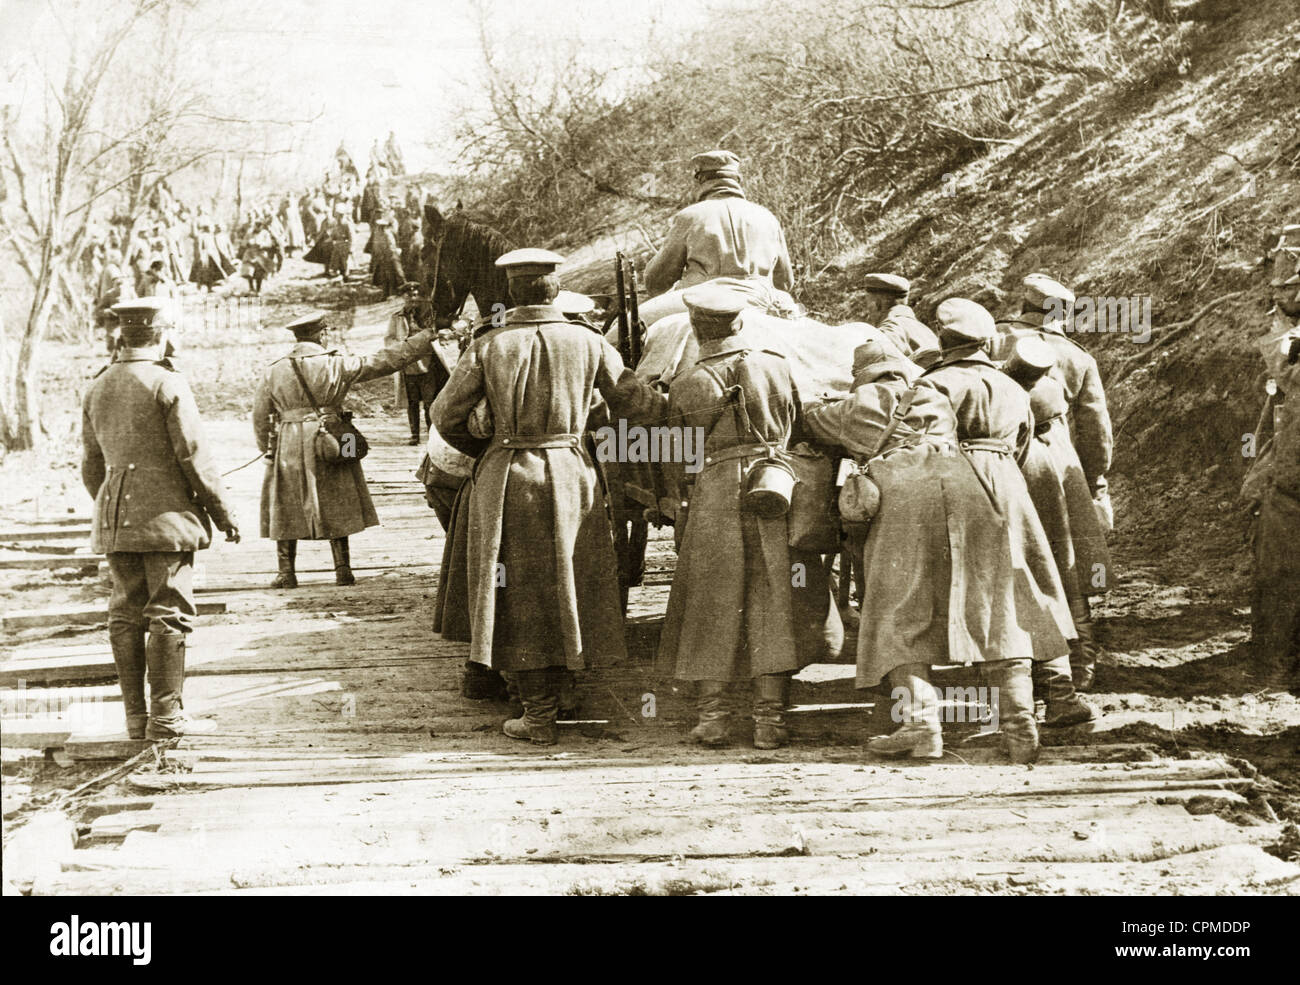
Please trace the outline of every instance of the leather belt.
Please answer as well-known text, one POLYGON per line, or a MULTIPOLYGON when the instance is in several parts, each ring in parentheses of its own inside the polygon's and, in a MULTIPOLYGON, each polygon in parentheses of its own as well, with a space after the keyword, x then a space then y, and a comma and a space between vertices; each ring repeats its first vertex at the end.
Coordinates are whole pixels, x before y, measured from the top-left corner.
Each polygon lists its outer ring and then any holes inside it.
POLYGON ((705 456, 704 467, 706 469, 713 465, 738 459, 758 457, 771 457, 771 446, 758 443, 730 447, 705 456))
POLYGON ((1065 414, 1060 414, 1038 422, 1035 425, 1034 432, 1035 436, 1040 436, 1048 432, 1057 421, 1065 420, 1065 414))
MULTIPOLYGON (((292 408, 278 413, 278 417, 281 423, 297 423, 312 420, 319 420, 319 416, 313 408, 292 408)), ((323 414, 338 416, 340 412, 339 408, 322 406, 321 410, 323 414)))
POLYGON ((1013 450, 1007 442, 997 439, 973 439, 961 441, 960 446, 963 451, 982 451, 1009 456, 1013 454, 1013 450))
POLYGON ((571 433, 533 434, 494 435, 492 447, 509 449, 580 448, 581 440, 579 436, 571 433))

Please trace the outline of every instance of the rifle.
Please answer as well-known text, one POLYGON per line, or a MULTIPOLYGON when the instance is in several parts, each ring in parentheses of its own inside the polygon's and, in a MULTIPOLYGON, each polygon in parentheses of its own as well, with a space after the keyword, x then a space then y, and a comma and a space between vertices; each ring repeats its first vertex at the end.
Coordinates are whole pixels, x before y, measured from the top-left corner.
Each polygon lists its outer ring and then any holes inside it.
POLYGON ((628 262, 628 291, 630 330, 629 344, 631 357, 629 365, 634 366, 639 363, 642 353, 642 328, 639 313, 639 305, 635 267, 634 263, 628 262))
POLYGON ((625 267, 625 256, 619 250, 616 254, 616 264, 615 275, 617 296, 618 342, 619 353, 626 365, 633 366, 632 357, 632 335, 626 298, 625 267))

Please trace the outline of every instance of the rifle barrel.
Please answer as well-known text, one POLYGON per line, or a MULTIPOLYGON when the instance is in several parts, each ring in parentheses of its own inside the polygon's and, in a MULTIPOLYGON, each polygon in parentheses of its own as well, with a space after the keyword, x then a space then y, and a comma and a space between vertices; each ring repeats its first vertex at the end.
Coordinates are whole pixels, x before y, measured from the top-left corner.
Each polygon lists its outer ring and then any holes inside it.
POLYGON ((618 295, 618 333, 620 354, 626 364, 631 362, 631 333, 629 325, 627 299, 624 272, 624 255, 620 250, 616 255, 616 288, 618 295))
POLYGON ((630 332, 629 339, 630 357, 630 364, 634 367, 640 360, 642 353, 642 342, 635 265, 633 261, 628 261, 629 314, 630 332))

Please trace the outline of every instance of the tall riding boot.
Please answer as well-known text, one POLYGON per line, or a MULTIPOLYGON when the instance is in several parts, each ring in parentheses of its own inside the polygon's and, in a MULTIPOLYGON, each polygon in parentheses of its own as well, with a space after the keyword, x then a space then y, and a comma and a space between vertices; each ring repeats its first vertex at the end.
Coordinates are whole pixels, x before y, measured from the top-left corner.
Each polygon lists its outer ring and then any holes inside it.
POLYGON ((728 739, 727 725, 729 717, 726 701, 727 682, 716 680, 698 680, 697 706, 699 721, 697 725, 690 733, 690 738, 697 743, 710 747, 724 746, 728 739))
POLYGON ((786 708, 789 676, 784 674, 771 674, 758 676, 754 682, 753 716, 754 722, 753 742, 756 749, 776 749, 788 744, 788 733, 785 727, 784 713, 786 708))
POLYGON ((1045 727, 1052 728, 1068 727, 1094 723, 1097 717, 1096 712, 1075 692, 1071 676, 1071 669, 1068 657, 1062 656, 1049 661, 1034 662, 1033 677, 1035 689, 1044 699, 1046 707, 1045 727))
POLYGON ((188 718, 183 709, 182 695, 184 678, 185 636, 179 633, 156 633, 150 632, 145 651, 150 693, 150 714, 145 737, 151 740, 164 739, 186 734, 211 731, 215 726, 211 721, 196 721, 188 718))
POLYGON ((558 720, 565 721, 575 721, 580 717, 581 709, 581 702, 575 673, 567 668, 557 668, 559 682, 558 701, 558 720))
POLYGON ((347 537, 335 538, 330 541, 334 567, 336 584, 341 586, 354 585, 356 580, 350 565, 350 551, 347 537))
POLYGON ((874 737, 868 740, 868 749, 877 754, 894 756, 905 755, 915 758, 940 759, 943 754, 942 731, 939 712, 939 704, 929 679, 929 668, 926 664, 910 663, 893 668, 889 673, 889 680, 895 697, 902 690, 905 694, 899 704, 901 727, 891 734, 874 737))
POLYGON ((998 693, 992 701, 998 712, 999 724, 1007 754, 1013 763, 1033 763, 1037 758, 1039 746, 1034 704, 1032 676, 1029 659, 992 661, 984 665, 990 685, 998 689, 998 693))
POLYGON ((112 652, 117 671, 125 715, 127 736, 132 739, 145 739, 148 716, 144 687, 146 667, 145 631, 143 627, 126 623, 110 624, 109 635, 112 652))
POLYGON ((509 707, 509 717, 514 718, 522 717, 524 710, 520 696, 517 678, 514 672, 502 672, 499 677, 504 681, 506 694, 509 707))
POLYGON ((1071 601, 1071 611, 1079 639, 1072 645, 1070 659, 1073 683, 1076 691, 1082 692, 1091 691, 1095 677, 1095 669, 1100 650, 1095 638, 1090 605, 1086 597, 1081 596, 1076 600, 1071 601))
POLYGON ((278 589, 287 589, 296 588, 298 584, 295 571, 295 564, 297 544, 297 540, 278 540, 276 544, 278 572, 277 576, 272 582, 270 587, 278 589))
POLYGON ((524 711, 523 716, 504 722, 503 731, 509 737, 544 745, 556 744, 558 734, 556 720, 558 709, 558 675, 552 674, 553 668, 515 671, 524 711))
POLYGON ((411 436, 410 439, 410 445, 418 445, 420 438, 420 427, 421 405, 419 400, 408 401, 407 409, 408 421, 411 436))

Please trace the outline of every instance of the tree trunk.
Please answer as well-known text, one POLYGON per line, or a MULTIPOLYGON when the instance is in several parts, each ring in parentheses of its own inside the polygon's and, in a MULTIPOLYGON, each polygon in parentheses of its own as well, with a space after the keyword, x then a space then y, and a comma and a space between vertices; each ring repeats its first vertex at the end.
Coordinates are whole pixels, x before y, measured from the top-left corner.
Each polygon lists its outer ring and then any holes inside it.
POLYGON ((39 353, 49 319, 50 309, 53 299, 51 273, 47 265, 42 267, 27 320, 20 339, 12 339, 6 334, 3 340, 3 352, 0 356, 0 441, 4 452, 37 448, 43 438, 39 409, 39 353))

